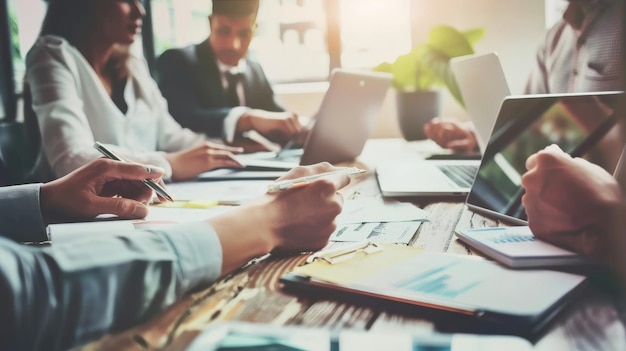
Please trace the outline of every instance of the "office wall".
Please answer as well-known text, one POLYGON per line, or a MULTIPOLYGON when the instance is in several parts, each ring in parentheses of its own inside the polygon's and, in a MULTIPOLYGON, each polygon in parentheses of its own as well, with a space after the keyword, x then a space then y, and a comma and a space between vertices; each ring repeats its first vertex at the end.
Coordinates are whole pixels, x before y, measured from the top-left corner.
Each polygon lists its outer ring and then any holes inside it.
MULTIPOLYGON (((416 42, 423 42, 427 37, 429 29, 438 24, 449 24, 461 30, 482 27, 486 29, 486 35, 476 46, 476 52, 498 52, 511 89, 514 94, 522 93, 527 75, 534 60, 536 50, 545 33, 545 0, 412 0, 412 31, 416 42)), ((291 109, 306 115, 314 113, 323 96, 324 88, 318 84, 293 89, 286 87, 277 87, 278 99, 291 109)), ((400 135, 395 118, 395 92, 389 91, 382 109, 380 120, 373 137, 395 137, 400 135)), ((468 116, 445 90, 442 101, 442 116, 457 116, 465 120, 468 116)))

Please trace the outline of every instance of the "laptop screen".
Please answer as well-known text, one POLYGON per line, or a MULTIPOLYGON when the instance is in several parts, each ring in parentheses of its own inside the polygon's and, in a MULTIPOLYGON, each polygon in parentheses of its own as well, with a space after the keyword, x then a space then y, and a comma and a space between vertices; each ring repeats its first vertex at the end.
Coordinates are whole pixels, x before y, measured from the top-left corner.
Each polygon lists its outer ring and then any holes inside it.
POLYGON ((557 144, 565 151, 576 157, 581 157, 606 169, 609 173, 613 173, 619 160, 626 136, 626 125, 624 117, 621 113, 616 113, 619 101, 623 96, 623 92, 606 92, 600 93, 538 95, 507 97, 503 103, 477 174, 466 202, 470 208, 483 211, 514 222, 523 223, 527 218, 521 200, 524 191, 521 185, 521 177, 526 171, 525 162, 529 156, 551 144, 557 144))

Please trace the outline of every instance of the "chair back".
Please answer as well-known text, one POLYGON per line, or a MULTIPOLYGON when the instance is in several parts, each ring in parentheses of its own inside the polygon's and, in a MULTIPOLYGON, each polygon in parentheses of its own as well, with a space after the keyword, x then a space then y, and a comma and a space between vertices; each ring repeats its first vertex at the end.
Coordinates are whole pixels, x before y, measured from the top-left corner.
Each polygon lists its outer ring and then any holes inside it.
POLYGON ((39 157, 38 149, 33 149, 32 145, 29 141, 27 130, 24 123, 12 121, 10 122, 0 122, 0 186, 22 184, 36 181, 36 167, 39 157))

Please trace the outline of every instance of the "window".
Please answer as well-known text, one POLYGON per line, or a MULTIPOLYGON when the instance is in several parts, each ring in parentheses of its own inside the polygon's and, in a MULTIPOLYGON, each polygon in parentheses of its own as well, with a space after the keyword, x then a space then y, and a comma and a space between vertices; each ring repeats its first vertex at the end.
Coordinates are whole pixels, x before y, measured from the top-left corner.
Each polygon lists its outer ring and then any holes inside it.
POLYGON ((12 48, 12 57, 14 74, 15 88, 17 92, 21 92, 23 78, 25 74, 25 63, 24 59, 28 51, 34 43, 38 35, 45 14, 46 6, 44 0, 8 0, 9 20, 12 48))
POLYGON ((393 61, 398 56, 410 51, 411 45, 410 6, 410 0, 340 0, 341 44, 341 66, 352 68, 373 67, 384 61, 393 61))
MULTIPOLYGON (((337 67, 372 67, 383 61, 392 59, 410 49, 410 0, 262 0, 260 4, 258 19, 259 26, 250 47, 249 54, 261 63, 269 79, 274 82, 319 81, 326 80, 331 69, 337 67)), ((156 57, 166 49, 198 43, 207 38, 209 34, 210 1, 184 0, 151 0, 150 4, 154 31, 154 44, 156 57)))

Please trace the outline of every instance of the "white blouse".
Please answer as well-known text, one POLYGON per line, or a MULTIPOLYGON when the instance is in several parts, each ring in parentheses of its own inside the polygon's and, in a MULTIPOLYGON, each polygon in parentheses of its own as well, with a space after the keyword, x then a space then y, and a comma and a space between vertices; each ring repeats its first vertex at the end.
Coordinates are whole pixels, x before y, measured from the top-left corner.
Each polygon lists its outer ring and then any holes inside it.
POLYGON ((129 62, 130 75, 124 90, 124 96, 128 109, 125 115, 113 102, 93 69, 79 51, 64 39, 56 36, 40 37, 26 56, 27 77, 31 90, 34 111, 37 116, 42 136, 42 145, 52 169, 57 176, 62 176, 87 163, 102 156, 93 146, 95 140, 104 143, 121 156, 140 163, 155 165, 164 168, 168 179, 171 175, 171 167, 165 158, 164 153, 179 151, 206 141, 206 136, 181 127, 169 113, 166 102, 142 59, 131 55, 129 62))

